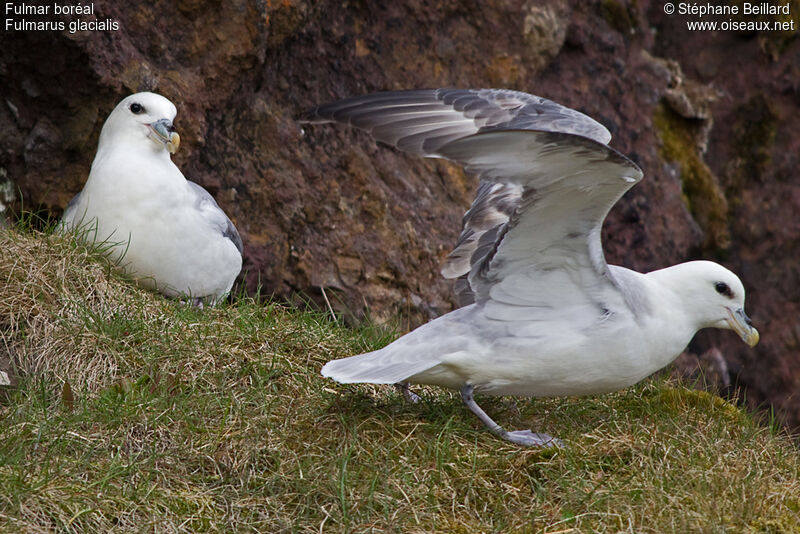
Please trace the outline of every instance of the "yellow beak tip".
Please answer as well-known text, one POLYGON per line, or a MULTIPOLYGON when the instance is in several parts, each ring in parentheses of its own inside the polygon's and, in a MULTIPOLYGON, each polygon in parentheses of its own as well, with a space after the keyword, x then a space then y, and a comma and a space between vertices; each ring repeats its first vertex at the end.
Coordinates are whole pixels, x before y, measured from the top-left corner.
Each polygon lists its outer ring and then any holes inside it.
POLYGON ((178 133, 174 132, 170 135, 170 140, 166 144, 167 149, 171 154, 175 154, 178 150, 180 145, 180 137, 178 133))
POLYGON ((753 329, 747 336, 745 340, 746 343, 751 347, 753 347, 757 345, 760 339, 760 336, 757 330, 753 329))

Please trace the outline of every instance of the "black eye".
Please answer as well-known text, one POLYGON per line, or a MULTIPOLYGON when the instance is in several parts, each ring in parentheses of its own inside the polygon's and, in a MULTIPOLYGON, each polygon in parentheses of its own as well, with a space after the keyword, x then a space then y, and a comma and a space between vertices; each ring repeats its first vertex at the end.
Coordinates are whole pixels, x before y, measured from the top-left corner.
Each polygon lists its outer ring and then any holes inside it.
POLYGON ((715 282, 715 290, 720 294, 725 296, 729 298, 733 298, 734 296, 733 292, 727 284, 723 282, 715 282))
POLYGON ((135 102, 130 105, 129 109, 130 109, 132 113, 136 114, 140 114, 144 112, 144 107, 140 104, 135 102))

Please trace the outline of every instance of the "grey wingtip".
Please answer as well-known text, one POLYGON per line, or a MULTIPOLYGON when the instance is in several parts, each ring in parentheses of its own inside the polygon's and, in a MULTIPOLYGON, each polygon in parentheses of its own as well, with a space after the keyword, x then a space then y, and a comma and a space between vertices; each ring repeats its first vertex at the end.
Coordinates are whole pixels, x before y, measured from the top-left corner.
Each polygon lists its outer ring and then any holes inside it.
POLYGON ((239 233, 235 227, 229 218, 227 228, 223 232, 223 236, 231 241, 235 246, 241 256, 243 253, 243 241, 239 233))
POLYGON ((324 124, 334 122, 333 120, 323 117, 319 115, 319 106, 310 110, 304 112, 297 116, 295 120, 301 124, 324 124))

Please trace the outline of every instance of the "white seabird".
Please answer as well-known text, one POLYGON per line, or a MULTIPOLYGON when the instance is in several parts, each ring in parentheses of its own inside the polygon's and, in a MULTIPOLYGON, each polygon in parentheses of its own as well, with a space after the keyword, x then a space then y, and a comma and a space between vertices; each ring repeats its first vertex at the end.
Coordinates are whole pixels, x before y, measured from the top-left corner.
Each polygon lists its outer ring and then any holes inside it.
POLYGON ((558 439, 526 430, 510 432, 500 427, 475 403, 473 395, 559 396, 604 393, 628 387, 673 361, 700 329, 711 327, 733 329, 751 347, 760 339, 744 311, 745 291, 739 278, 723 266, 707 261, 693 261, 643 274, 605 262, 600 232, 607 213, 622 195, 643 177, 639 166, 606 144, 611 136, 605 128, 587 116, 543 98, 515 91, 441 89, 379 93, 322 105, 300 118, 308 123, 343 122, 367 130, 378 140, 411 153, 454 160, 481 179, 476 200, 464 218, 462 235, 442 270, 445 276, 456 279, 461 301, 472 303, 437 318, 379 350, 326 363, 321 373, 342 383, 431 384, 459 390, 464 402, 496 436, 524 445, 559 445, 558 439))
POLYGON ((78 231, 83 239, 109 246, 112 257, 143 286, 157 290, 168 296, 186 296, 197 302, 215 303, 229 292, 242 267, 242 241, 234 225, 207 191, 197 184, 187 180, 169 157, 178 149, 180 138, 172 124, 177 110, 169 100, 157 94, 144 92, 131 95, 121 101, 110 114, 101 131, 96 155, 84 189, 70 201, 62 219, 62 229, 78 231))

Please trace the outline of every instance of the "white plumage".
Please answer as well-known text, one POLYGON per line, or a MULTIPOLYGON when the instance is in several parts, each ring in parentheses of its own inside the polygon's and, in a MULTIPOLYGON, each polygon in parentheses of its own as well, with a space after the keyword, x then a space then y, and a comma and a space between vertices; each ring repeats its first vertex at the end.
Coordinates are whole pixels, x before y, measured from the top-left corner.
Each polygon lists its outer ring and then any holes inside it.
POLYGON ((473 303, 431 321, 380 350, 326 363, 321 373, 340 382, 405 383, 433 384, 459 390, 465 403, 496 435, 523 445, 550 445, 560 443, 546 434, 504 431, 473 401, 473 392, 495 395, 544 396, 577 395, 610 392, 631 385, 673 361, 700 328, 732 328, 752 347, 759 337, 744 312, 745 289, 737 276, 722 266, 708 261, 690 262, 644 274, 605 263, 600 230, 608 211, 643 174, 636 164, 606 144, 611 139, 608 131, 589 117, 539 97, 513 91, 444 89, 374 94, 324 105, 304 115, 305 122, 337 121, 354 124, 371 132, 379 140, 421 155, 446 158, 458 162, 481 179, 477 198, 465 216, 461 238, 442 270, 446 276, 457 279, 461 301, 473 303))
POLYGON ((187 180, 171 160, 170 153, 176 151, 180 140, 172 124, 177 109, 170 101, 159 95, 145 92, 132 95, 121 101, 108 117, 101 132, 96 155, 84 188, 69 204, 62 221, 63 229, 78 231, 84 239, 109 245, 112 257, 141 284, 170 296, 185 296, 213 304, 228 293, 242 266, 242 242, 236 229, 208 192, 198 185, 187 180))

